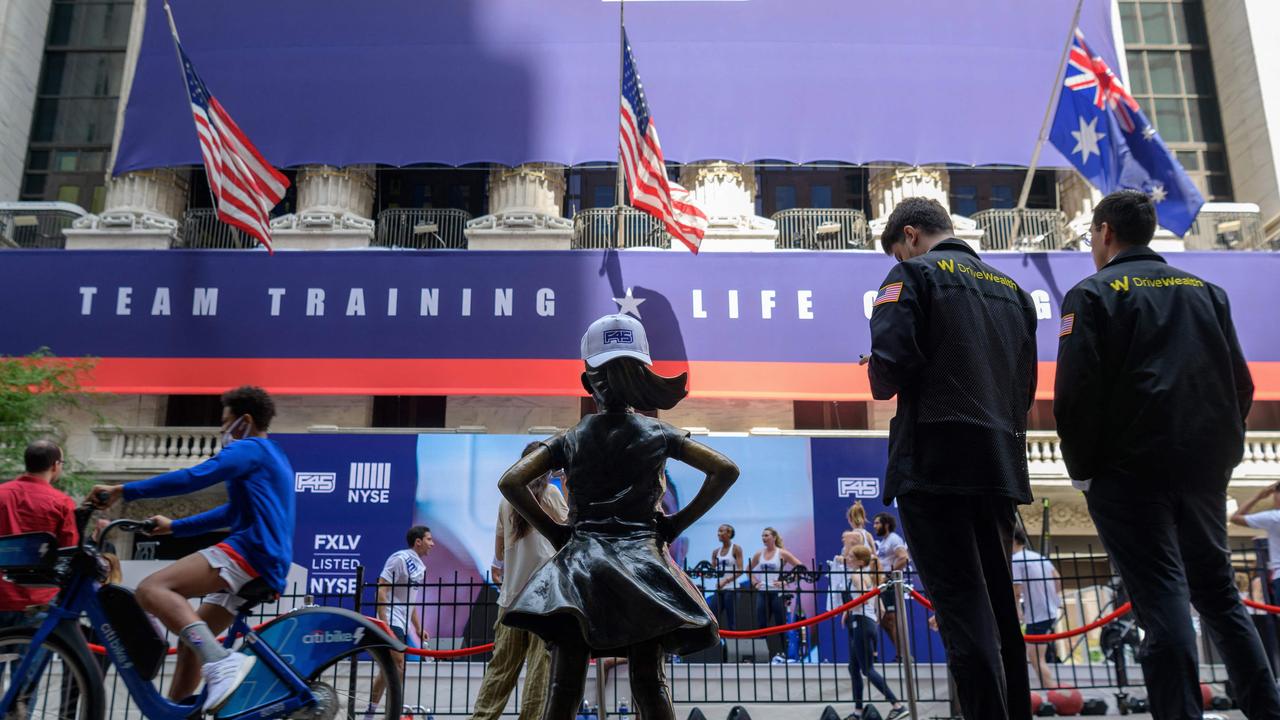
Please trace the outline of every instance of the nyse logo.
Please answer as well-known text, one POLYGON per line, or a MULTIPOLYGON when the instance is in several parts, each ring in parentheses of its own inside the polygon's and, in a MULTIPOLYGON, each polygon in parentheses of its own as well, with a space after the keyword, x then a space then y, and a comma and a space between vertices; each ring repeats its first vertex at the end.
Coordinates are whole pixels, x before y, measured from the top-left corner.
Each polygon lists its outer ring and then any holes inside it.
POLYGON ((880 478, 870 477, 859 478, 849 477, 841 477, 837 479, 839 497, 844 498, 852 497, 863 499, 876 498, 880 496, 880 478))
POLYGON ((336 488, 336 473, 314 472, 297 472, 295 476, 295 492, 332 493, 336 488))
POLYGON ((391 463, 352 462, 350 466, 348 498, 348 502, 369 503, 390 503, 389 494, 391 471, 391 463))
POLYGON ((314 537, 314 550, 348 551, 352 552, 357 551, 362 538, 361 534, 316 534, 314 537))

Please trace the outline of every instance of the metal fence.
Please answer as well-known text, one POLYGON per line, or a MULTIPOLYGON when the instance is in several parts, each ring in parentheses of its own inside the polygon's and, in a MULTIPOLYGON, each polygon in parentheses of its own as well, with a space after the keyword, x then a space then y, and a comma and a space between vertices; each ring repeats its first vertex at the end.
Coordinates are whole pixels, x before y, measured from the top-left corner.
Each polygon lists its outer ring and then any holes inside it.
POLYGON ((467 221, 471 220, 471 215, 465 211, 457 209, 416 209, 394 208, 381 211, 376 218, 376 234, 371 246, 402 249, 467 249, 467 242, 464 232, 467 221))
POLYGON ((74 221, 85 215, 85 211, 77 206, 63 202, 16 202, 12 203, 0 203, 0 246, 39 249, 63 249, 67 242, 63 231, 71 227, 74 221))
MULTIPOLYGON (((618 208, 594 208, 579 211, 573 219, 573 235, 571 247, 575 249, 604 249, 618 247, 618 239, 614 232, 617 225, 618 208)), ((625 206, 622 210, 622 248, 650 248, 671 249, 672 239, 658 219, 642 211, 625 206)))
POLYGON ((1058 250, 1073 239, 1067 224, 1067 219, 1063 211, 1052 209, 992 209, 977 212, 971 218, 985 233, 981 244, 985 250, 1012 250, 1027 251, 1058 250))
POLYGON ((1206 208, 1198 214, 1191 228, 1184 238, 1187 250, 1265 250, 1269 247, 1264 236, 1262 219, 1258 212, 1242 211, 1218 211, 1206 208))
POLYGON ((864 249, 868 247, 868 228, 865 215, 861 210, 837 208, 823 209, 797 208, 777 212, 770 218, 776 222, 779 235, 776 247, 780 249, 837 250, 864 249))
MULTIPOLYGON (((839 617, 808 626, 756 639, 724 638, 719 646, 683 657, 669 657, 666 669, 673 701, 681 705, 803 703, 846 705, 854 702, 849 667, 849 634, 839 617)), ((719 574, 705 561, 687 570, 695 585, 701 586, 724 631, 742 631, 810 618, 841 604, 848 596, 832 590, 849 572, 824 561, 784 572, 780 586, 766 593, 741 582, 716 593, 719 574)), ((1049 682, 1077 687, 1088 696, 1111 699, 1137 689, 1137 696, 1146 695, 1135 656, 1140 635, 1131 612, 1101 626, 1039 647, 1046 648, 1049 682)), ((480 648, 493 641, 498 588, 483 578, 435 578, 412 589, 415 598, 403 609, 416 614, 431 634, 432 651, 480 648)), ((912 676, 915 698, 924 703, 948 702, 952 698, 940 637, 929 625, 929 612, 919 601, 907 599, 899 609, 909 630, 912 664, 906 668, 887 632, 879 630, 875 665, 899 699, 906 699, 908 678, 912 676)), ((452 659, 407 656, 404 701, 406 715, 467 716, 472 709, 491 654, 482 652, 452 659)), ((1061 610, 1052 632, 1076 631, 1124 606, 1124 591, 1104 555, 1092 552, 1051 554, 1050 559, 1062 579, 1061 610)), ((298 587, 276 602, 255 609, 255 624, 309 602, 343 607, 375 617, 390 608, 379 603, 377 581, 366 581, 360 568, 351 593, 306 595, 298 587)), ((588 676, 586 700, 595 706, 603 677, 604 717, 630 704, 627 673, 616 659, 594 662, 588 676)), ((1217 651, 1198 625, 1201 682, 1219 685, 1227 679, 1217 651)), ((107 676, 112 717, 131 718, 139 715, 113 670, 107 676)), ((1237 570, 1248 579, 1265 578, 1265 564, 1252 548, 1233 553, 1237 570)), ((1266 614, 1254 614, 1253 619, 1263 633, 1276 637, 1277 620, 1266 614)), ((1023 594, 1057 592, 1044 583, 1023 588, 1023 594)), ((1033 689, 1045 694, 1044 682, 1028 667, 1033 689)), ((909 571, 905 587, 929 593, 909 571)), ((521 700, 519 683, 506 712, 513 715, 521 700)), ((865 700, 883 704, 884 698, 868 687, 865 700)), ((169 664, 158 681, 162 689, 174 670, 169 664)), ((392 598, 407 587, 390 586, 392 598)))
POLYGON ((258 241, 247 233, 220 220, 215 208, 192 208, 185 212, 181 228, 181 233, 172 240, 171 248, 202 249, 254 249, 260 246, 258 241))

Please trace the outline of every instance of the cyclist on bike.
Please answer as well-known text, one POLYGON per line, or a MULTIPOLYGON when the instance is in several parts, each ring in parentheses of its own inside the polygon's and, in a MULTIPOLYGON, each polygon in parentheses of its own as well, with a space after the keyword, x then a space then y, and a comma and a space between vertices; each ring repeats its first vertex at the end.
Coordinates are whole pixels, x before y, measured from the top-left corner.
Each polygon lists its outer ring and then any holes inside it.
POLYGON ((228 391, 222 397, 222 451, 197 466, 122 485, 94 487, 90 497, 98 507, 106 508, 122 498, 127 501, 180 495, 225 482, 229 503, 192 517, 175 520, 156 515, 154 533, 191 536, 229 527, 232 533, 222 542, 185 557, 146 578, 137 588, 138 602, 181 639, 178 663, 169 696, 177 701, 194 693, 200 682, 194 660, 198 659, 207 684, 206 713, 220 709, 248 674, 256 660, 249 654, 228 652, 217 640, 217 634, 227 629, 245 600, 237 594, 255 579, 278 592, 283 591, 292 556, 295 509, 292 468, 282 451, 266 435, 276 409, 270 396, 261 388, 247 386, 228 391), (187 598, 204 597, 198 611, 192 611, 187 598))

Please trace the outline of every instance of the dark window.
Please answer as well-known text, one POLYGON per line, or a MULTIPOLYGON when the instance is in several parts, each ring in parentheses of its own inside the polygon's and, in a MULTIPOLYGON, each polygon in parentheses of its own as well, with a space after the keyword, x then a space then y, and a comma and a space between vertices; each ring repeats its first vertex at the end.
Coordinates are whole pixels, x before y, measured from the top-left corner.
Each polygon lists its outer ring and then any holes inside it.
POLYGON ((220 426, 222 421, 222 403, 219 395, 170 395, 166 404, 165 427, 195 427, 220 426))
POLYGON ((26 171, 21 194, 21 200, 61 200, 81 205, 93 212, 100 211, 104 198, 104 169, 114 136, 125 55, 134 7, 132 0, 53 0, 31 131, 26 171))
POLYGON ((614 206, 615 188, 613 185, 598 185, 593 188, 592 199, 592 207, 597 208, 606 208, 614 206))
POLYGON ((803 401, 793 401, 794 428, 798 430, 813 429, 856 430, 868 429, 869 416, 867 402, 803 401))
POLYGON ((815 185, 810 188, 810 207, 817 208, 832 208, 832 187, 825 185, 815 185))
POLYGON ((446 396, 374 396, 371 427, 420 428, 434 428, 445 427, 446 396))
POLYGON ((775 187, 774 200, 775 211, 791 209, 797 207, 797 198, 796 187, 793 185, 780 185, 775 187))
POLYGON ((950 198, 951 209, 953 213, 966 217, 971 216, 978 211, 977 187, 973 185, 958 185, 952 184, 950 198))

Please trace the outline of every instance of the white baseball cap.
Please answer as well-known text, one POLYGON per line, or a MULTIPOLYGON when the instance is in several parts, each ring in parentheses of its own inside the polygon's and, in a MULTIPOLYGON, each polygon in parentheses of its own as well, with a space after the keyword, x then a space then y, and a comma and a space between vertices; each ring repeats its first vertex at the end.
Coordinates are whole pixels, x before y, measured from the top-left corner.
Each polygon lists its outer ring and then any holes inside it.
POLYGON ((631 357, 648 365, 652 364, 647 337, 643 325, 636 319, 626 314, 611 314, 600 318, 591 324, 581 341, 581 350, 582 358, 590 368, 596 368, 614 359, 621 357, 631 357))

